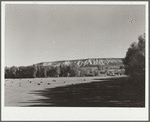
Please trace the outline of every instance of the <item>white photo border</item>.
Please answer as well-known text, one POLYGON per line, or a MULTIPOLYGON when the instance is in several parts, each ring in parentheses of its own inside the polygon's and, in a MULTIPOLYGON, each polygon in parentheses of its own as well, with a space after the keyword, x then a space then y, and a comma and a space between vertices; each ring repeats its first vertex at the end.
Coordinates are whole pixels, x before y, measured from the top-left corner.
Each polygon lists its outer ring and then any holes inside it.
POLYGON ((121 1, 121 2, 116 1, 118 2, 105 1, 107 2, 102 1, 98 2, 98 1, 91 1, 85 2, 86 1, 79 2, 75 1, 77 2, 70 1, 68 2, 64 1, 46 2, 38 1, 30 2, 24 1, 16 2, 18 1, 14 1, 12 2, 1 2, 2 4, 1 12, 2 16, 1 22, 2 28, 1 35, 2 33, 1 50, 1 80, 1 117, 2 121, 50 121, 48 120, 54 121, 58 120, 57 121, 61 120, 62 121, 80 120, 89 121, 110 121, 114 120, 118 121, 128 121, 126 120, 135 121, 145 121, 149 119, 149 67, 149 59, 148 61, 149 54, 149 50, 148 52, 149 46, 149 42, 148 44, 149 38, 149 28, 148 18, 149 20, 148 11, 149 13, 148 6, 148 2, 144 1, 133 1, 125 2, 121 1), (8 4, 45 4, 54 5, 58 4, 65 5, 145 5, 145 11, 146 15, 145 19, 146 23, 145 28, 146 26, 146 58, 145 62, 146 72, 146 76, 145 78, 146 84, 145 91, 146 89, 145 100, 145 107, 143 108, 136 108, 128 107, 130 108, 120 107, 5 107, 4 104, 4 71, 5 63, 4 65, 5 59, 5 29, 5 5, 8 4))

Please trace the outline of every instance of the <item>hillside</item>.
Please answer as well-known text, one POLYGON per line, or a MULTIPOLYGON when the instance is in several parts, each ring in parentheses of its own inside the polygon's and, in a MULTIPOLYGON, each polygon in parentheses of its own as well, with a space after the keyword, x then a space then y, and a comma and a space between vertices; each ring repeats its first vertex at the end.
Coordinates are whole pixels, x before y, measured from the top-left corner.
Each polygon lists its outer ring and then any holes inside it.
POLYGON ((60 61, 48 62, 44 62, 36 64, 36 65, 47 66, 52 66, 57 67, 55 66, 65 65, 69 66, 71 64, 75 64, 79 66, 80 67, 85 66, 89 66, 104 65, 122 65, 123 63, 123 58, 94 58, 90 59, 86 59, 72 60, 60 61))

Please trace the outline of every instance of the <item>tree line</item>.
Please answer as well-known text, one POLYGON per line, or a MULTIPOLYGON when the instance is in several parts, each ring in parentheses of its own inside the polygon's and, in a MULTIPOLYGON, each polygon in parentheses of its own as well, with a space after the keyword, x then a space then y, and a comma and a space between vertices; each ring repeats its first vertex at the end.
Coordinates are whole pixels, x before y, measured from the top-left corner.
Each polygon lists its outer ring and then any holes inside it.
POLYGON ((40 77, 38 78, 43 77, 60 77, 58 76, 65 77, 73 77, 78 75, 78 67, 76 65, 72 65, 66 66, 67 65, 59 66, 55 66, 57 67, 51 66, 47 66, 37 65, 33 65, 31 66, 25 66, 27 67, 23 66, 19 67, 14 66, 10 67, 5 67, 5 78, 33 78, 40 77))
MULTIPOLYGON (((5 67, 5 78, 33 78, 56 77, 76 77, 93 76, 100 76, 100 74, 107 74, 109 70, 109 67, 100 66, 99 64, 96 69, 90 68, 78 68, 80 67, 76 64, 72 64, 68 66, 64 65, 56 66, 46 66, 40 65, 24 66, 18 67, 14 66, 10 67, 5 67)), ((123 69, 123 67, 121 66, 117 69, 123 69)))

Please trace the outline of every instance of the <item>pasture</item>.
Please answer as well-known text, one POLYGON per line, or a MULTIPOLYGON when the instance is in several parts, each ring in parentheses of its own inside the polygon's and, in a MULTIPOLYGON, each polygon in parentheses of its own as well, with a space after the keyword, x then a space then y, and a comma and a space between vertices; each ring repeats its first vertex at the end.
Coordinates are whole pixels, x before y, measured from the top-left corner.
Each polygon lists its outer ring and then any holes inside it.
POLYGON ((137 95, 137 93, 131 91, 133 90, 126 89, 126 81, 129 79, 125 76, 110 76, 108 77, 77 77, 45 78, 23 79, 5 79, 5 85, 4 83, 5 91, 5 106, 17 106, 21 107, 26 106, 48 106, 81 107, 107 107, 132 106, 143 107, 144 105, 144 100, 142 99, 133 99, 132 94, 133 96, 137 95))
MULTIPOLYGON (((53 88, 61 86, 71 85, 81 83, 89 82, 91 81, 91 77, 78 77, 74 78, 68 77, 67 78, 63 77, 63 78, 34 78, 28 79, 5 79, 5 106, 23 106, 32 105, 29 103, 25 103, 28 101, 33 100, 31 101, 38 99, 44 99, 45 97, 39 95, 33 94, 30 92, 37 90, 43 90, 47 88, 53 88), (83 80, 86 79, 86 81, 83 80)), ((35 105, 36 105, 36 103, 32 103, 35 105)))

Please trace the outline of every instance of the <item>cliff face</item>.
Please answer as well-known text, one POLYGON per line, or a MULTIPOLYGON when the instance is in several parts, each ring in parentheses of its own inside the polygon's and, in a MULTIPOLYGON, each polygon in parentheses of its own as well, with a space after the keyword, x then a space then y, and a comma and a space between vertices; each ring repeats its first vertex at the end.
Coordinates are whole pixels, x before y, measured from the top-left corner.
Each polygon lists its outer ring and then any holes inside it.
POLYGON ((67 65, 75 64, 79 66, 79 67, 83 66, 87 66, 102 65, 122 65, 123 63, 123 59, 121 58, 97 58, 95 59, 86 59, 72 60, 60 61, 48 62, 44 62, 36 64, 37 65, 48 66, 52 66, 56 67, 55 66, 65 65, 69 66, 67 65))

